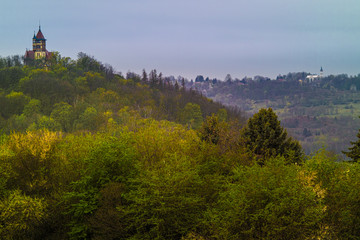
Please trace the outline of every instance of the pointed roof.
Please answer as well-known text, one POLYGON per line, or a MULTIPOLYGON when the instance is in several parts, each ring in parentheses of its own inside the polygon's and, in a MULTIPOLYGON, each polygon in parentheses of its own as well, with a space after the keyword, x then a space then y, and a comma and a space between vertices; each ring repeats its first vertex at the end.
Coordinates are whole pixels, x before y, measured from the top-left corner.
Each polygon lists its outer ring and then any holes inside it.
POLYGON ((45 38, 41 31, 41 27, 39 25, 39 30, 36 36, 37 39, 40 40, 45 40, 45 38))
POLYGON ((320 73, 321 72, 323 72, 323 69, 321 65, 320 73))

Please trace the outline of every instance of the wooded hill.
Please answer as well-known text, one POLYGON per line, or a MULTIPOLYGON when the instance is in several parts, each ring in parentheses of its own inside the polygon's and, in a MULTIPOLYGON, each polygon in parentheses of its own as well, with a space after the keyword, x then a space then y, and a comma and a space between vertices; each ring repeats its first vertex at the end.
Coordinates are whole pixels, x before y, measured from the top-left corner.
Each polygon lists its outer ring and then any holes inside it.
POLYGON ((198 90, 208 97, 229 106, 236 106, 242 109, 250 115, 256 113, 259 109, 271 107, 276 112, 284 127, 288 130, 289 134, 300 141, 305 150, 308 154, 322 147, 326 147, 329 151, 333 151, 338 154, 349 147, 349 144, 355 137, 354 133, 360 128, 360 121, 358 117, 360 114, 360 75, 354 76, 348 76, 344 74, 338 75, 331 75, 316 79, 311 82, 305 77, 311 73, 300 72, 298 73, 290 73, 286 75, 280 75, 275 79, 257 76, 253 79, 249 78, 240 79, 233 79, 228 75, 226 81, 216 81, 207 79, 190 83, 187 86, 198 90))
POLYGON ((4 132, 32 130, 46 128, 50 130, 69 132, 77 130, 98 130, 105 126, 109 121, 121 121, 121 117, 125 114, 136 114, 140 117, 167 120, 189 125, 192 128, 199 128, 204 118, 214 113, 218 113, 229 119, 245 122, 243 114, 236 108, 225 108, 222 104, 214 102, 194 91, 185 89, 177 83, 168 80, 154 70, 149 75, 144 71, 142 78, 134 73, 128 73, 126 79, 120 74, 114 73, 112 67, 101 63, 84 53, 80 53, 79 58, 75 61, 68 58, 63 58, 57 53, 53 59, 48 70, 44 70, 42 61, 34 62, 34 66, 22 66, 17 57, 4 59, 0 63, 0 86, 0 127, 4 132))
POLYGON ((261 109, 246 122, 242 113, 235 108, 229 108, 206 98, 195 91, 184 89, 185 82, 173 83, 153 70, 148 74, 128 73, 125 78, 86 54, 80 54, 76 61, 56 55, 48 69, 43 69, 43 62, 34 62, 32 66, 23 66, 14 58, 0 59, 0 75, 1 89, 0 102, 2 134, 0 138, 0 239, 7 239, 217 239, 356 239, 360 230, 360 208, 358 198, 360 191, 360 141, 354 143, 349 155, 353 162, 339 162, 338 158, 324 149, 311 156, 305 156, 298 141, 289 137, 272 109, 261 109))

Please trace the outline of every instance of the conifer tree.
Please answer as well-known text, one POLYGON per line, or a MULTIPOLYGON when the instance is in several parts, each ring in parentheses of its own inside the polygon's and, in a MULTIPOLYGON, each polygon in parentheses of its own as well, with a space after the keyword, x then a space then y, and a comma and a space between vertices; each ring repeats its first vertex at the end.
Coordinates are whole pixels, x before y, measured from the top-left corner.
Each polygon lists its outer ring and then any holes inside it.
POLYGON ((295 140, 287 136, 286 130, 281 126, 276 114, 275 114, 271 108, 267 109, 262 109, 251 118, 248 121, 247 126, 244 127, 243 132, 244 137, 246 146, 250 153, 251 153, 258 157, 259 164, 264 164, 265 160, 279 155, 284 156, 289 163, 301 163, 303 153, 300 144, 295 140))
POLYGON ((348 152, 344 151, 343 152, 347 157, 351 158, 353 162, 358 162, 360 158, 360 129, 357 135, 358 139, 359 140, 352 142, 351 141, 352 147, 348 148, 349 151, 348 152))

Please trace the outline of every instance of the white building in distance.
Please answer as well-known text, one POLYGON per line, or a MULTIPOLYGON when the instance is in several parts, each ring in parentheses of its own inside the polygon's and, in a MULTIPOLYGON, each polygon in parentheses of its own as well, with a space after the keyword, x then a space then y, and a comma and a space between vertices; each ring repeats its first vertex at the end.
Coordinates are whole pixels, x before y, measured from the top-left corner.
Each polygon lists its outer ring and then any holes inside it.
POLYGON ((321 80, 323 76, 323 69, 321 66, 320 73, 318 76, 317 74, 313 75, 309 75, 306 77, 306 81, 307 83, 311 83, 317 80, 321 80))

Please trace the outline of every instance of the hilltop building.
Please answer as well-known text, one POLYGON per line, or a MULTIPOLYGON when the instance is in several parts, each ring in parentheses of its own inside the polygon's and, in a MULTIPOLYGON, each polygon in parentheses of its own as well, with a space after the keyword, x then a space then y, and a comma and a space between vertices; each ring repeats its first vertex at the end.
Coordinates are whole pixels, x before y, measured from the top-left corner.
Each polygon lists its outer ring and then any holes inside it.
POLYGON ((321 78, 320 77, 319 75, 308 75, 306 78, 306 82, 309 83, 311 83, 321 78))
POLYGON ((320 73, 318 76, 317 74, 313 75, 309 75, 306 77, 306 81, 307 83, 311 83, 317 80, 321 80, 323 77, 323 69, 321 66, 320 73))
POLYGON ((52 55, 52 52, 47 51, 46 46, 46 40, 41 30, 41 26, 39 26, 39 29, 37 34, 35 36, 35 32, 34 31, 33 42, 33 49, 31 50, 26 50, 25 57, 24 55, 25 64, 27 64, 35 60, 45 60, 45 61, 50 59, 52 55))

